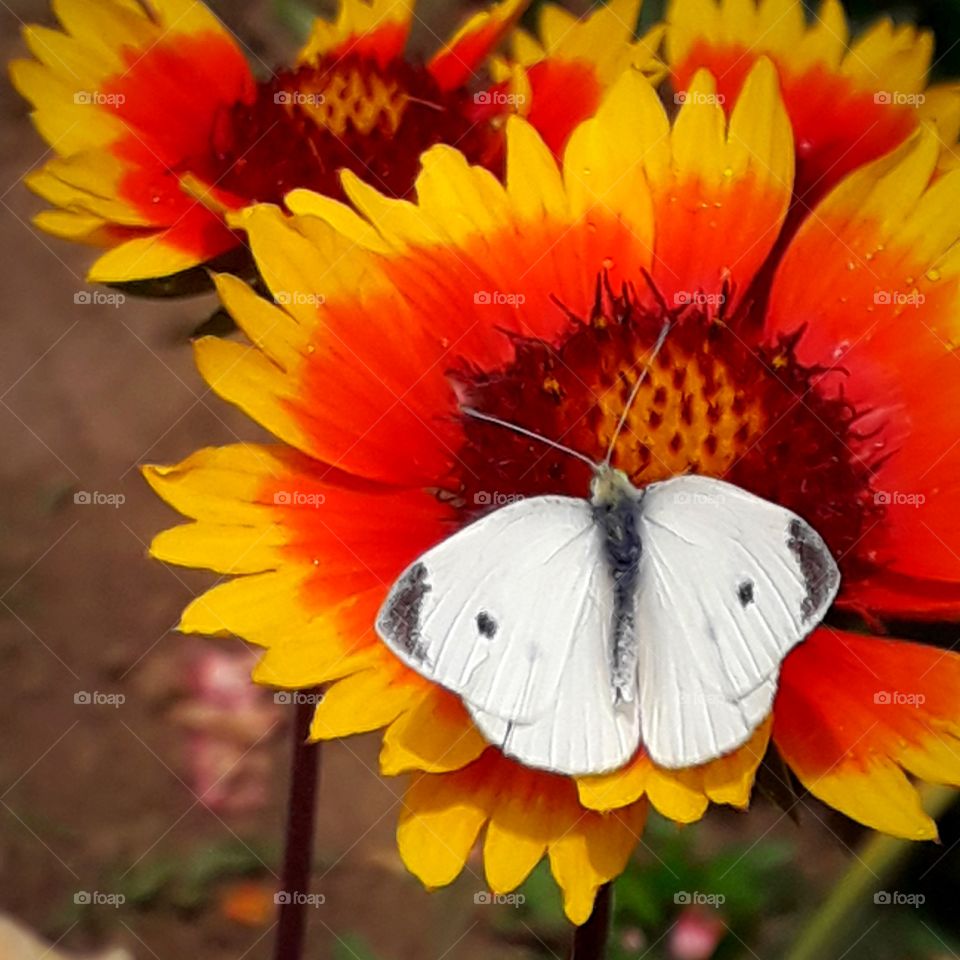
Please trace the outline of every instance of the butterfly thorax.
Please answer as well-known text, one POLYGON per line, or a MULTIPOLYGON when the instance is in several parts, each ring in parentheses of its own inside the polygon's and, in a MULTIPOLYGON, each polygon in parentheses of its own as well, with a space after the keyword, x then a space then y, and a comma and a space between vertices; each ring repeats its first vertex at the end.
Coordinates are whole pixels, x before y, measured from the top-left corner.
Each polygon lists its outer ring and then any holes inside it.
POLYGON ((631 702, 635 699, 637 678, 636 669, 637 655, 635 629, 635 601, 642 547, 639 531, 639 506, 643 496, 624 473, 605 465, 598 467, 592 486, 591 504, 595 521, 603 536, 604 550, 613 582, 615 623, 612 648, 609 652, 614 700, 631 702))
POLYGON ((591 485, 591 501, 594 507, 607 504, 612 505, 624 500, 631 500, 636 501, 642 498, 642 492, 635 487, 625 473, 610 466, 602 464, 595 467, 595 475, 591 485))

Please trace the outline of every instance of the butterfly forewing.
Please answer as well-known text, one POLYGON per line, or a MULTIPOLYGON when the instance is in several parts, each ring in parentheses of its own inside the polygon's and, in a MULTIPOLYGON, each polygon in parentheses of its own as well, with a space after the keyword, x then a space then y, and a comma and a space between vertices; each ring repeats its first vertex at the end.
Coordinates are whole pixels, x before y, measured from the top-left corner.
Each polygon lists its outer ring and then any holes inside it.
POLYGON ((595 656, 604 657, 598 625, 604 617, 612 620, 612 610, 604 610, 605 597, 597 595, 597 571, 602 571, 602 540, 588 502, 578 498, 538 497, 514 502, 472 523, 421 556, 396 582, 378 616, 377 631, 390 648, 413 669, 456 693, 477 710, 511 722, 529 723, 543 716, 554 703, 576 641, 591 645, 595 656), (586 625, 585 610, 595 611, 586 625))
POLYGON ((835 597, 839 584, 839 570, 821 538, 807 523, 789 511, 721 481, 690 475, 647 487, 640 505, 641 556, 636 597, 636 623, 642 735, 647 751, 660 766, 685 767, 711 760, 745 743, 772 707, 781 663, 789 651, 817 626, 835 597))

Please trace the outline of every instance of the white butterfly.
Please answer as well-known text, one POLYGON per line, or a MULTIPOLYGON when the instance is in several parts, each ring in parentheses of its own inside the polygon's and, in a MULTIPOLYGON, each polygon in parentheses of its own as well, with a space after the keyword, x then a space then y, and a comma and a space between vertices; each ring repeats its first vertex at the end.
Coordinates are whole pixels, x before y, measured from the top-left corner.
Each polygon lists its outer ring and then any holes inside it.
POLYGON ((841 573, 818 532, 795 514, 722 481, 690 475, 636 488, 623 473, 610 467, 595 463, 590 499, 546 495, 513 502, 470 524, 421 556, 394 584, 379 613, 375 628, 392 651, 409 667, 460 696, 484 737, 523 764, 573 776, 616 770, 631 758, 641 742, 654 763, 678 769, 715 759, 744 744, 771 710, 783 657, 818 625, 838 592, 841 573))

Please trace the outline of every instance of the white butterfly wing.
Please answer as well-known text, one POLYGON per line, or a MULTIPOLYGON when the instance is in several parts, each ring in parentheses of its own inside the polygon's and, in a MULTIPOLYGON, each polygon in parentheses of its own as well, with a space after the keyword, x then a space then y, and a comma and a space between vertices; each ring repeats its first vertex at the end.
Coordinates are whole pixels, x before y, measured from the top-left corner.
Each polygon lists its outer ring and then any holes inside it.
MULTIPOLYGON (((591 620, 613 619, 608 597, 598 595, 603 560, 601 535, 593 520, 589 503, 579 498, 536 497, 509 504, 465 527, 421 556, 396 582, 377 616, 377 632, 395 654, 413 669, 459 695, 475 709, 506 721, 530 723, 555 708, 560 684, 573 682, 567 672, 575 640, 591 648, 581 656, 607 662, 598 628, 585 626, 586 611, 591 610, 591 620)), ((577 698, 566 709, 579 711, 577 698)))
POLYGON ((504 753, 529 766, 573 776, 611 771, 625 764, 636 751, 641 736, 638 703, 615 702, 609 652, 612 648, 614 628, 612 579, 601 557, 592 572, 593 582, 589 594, 593 600, 582 608, 568 660, 545 713, 530 723, 512 722, 484 712, 467 701, 466 705, 479 729, 487 740, 499 746, 504 753))
POLYGON ((688 475, 648 487, 641 502, 639 528, 642 545, 636 600, 639 699, 643 741, 649 754, 660 766, 679 768, 706 762, 744 744, 771 709, 783 657, 818 625, 836 595, 840 576, 835 562, 817 532, 793 513, 721 481, 688 475))

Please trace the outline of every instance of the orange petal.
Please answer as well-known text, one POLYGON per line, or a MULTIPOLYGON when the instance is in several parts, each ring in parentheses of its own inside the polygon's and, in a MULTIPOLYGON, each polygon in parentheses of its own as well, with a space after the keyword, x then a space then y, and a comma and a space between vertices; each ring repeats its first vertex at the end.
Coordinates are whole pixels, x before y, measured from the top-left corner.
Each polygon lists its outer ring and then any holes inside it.
POLYGON ((482 62, 496 47, 523 13, 531 0, 502 0, 488 9, 472 16, 430 61, 429 69, 442 89, 448 90, 460 86, 473 78, 482 62))
POLYGON ((414 11, 414 0, 372 0, 368 3, 363 0, 340 0, 338 16, 333 23, 318 17, 315 21, 309 39, 297 58, 299 63, 315 63, 324 58, 334 59, 350 55, 374 59, 382 69, 402 55, 409 33, 414 11))
POLYGON ((960 655, 932 647, 820 628, 788 656, 783 668, 779 693, 775 705, 774 741, 783 757, 810 793, 867 826, 908 839, 935 839, 937 827, 922 809, 918 795, 905 772, 939 783, 960 784, 960 724, 956 708, 960 700, 960 655))
POLYGON ((954 350, 960 342, 958 307, 960 303, 960 171, 938 174, 939 145, 936 136, 928 130, 891 155, 852 174, 826 198, 800 230, 783 258, 771 292, 766 331, 773 336, 804 331, 794 349, 801 363, 825 369, 817 389, 844 398, 859 417, 856 431, 866 438, 858 448, 860 457, 878 463, 873 480, 875 505, 883 509, 883 521, 865 532, 857 553, 902 576, 960 582, 960 558, 952 545, 960 541, 960 513, 954 508, 960 491, 960 446, 945 440, 955 434, 955 412, 960 402, 960 379, 954 350))

